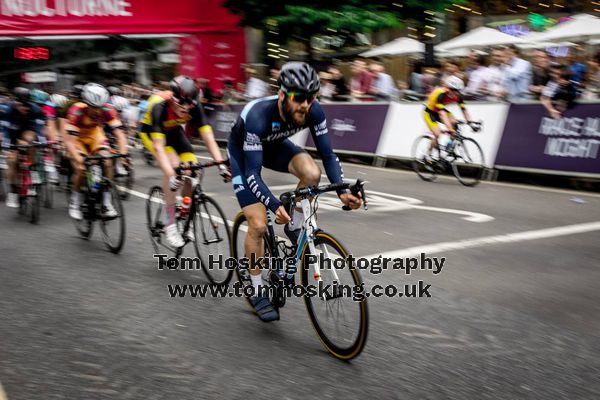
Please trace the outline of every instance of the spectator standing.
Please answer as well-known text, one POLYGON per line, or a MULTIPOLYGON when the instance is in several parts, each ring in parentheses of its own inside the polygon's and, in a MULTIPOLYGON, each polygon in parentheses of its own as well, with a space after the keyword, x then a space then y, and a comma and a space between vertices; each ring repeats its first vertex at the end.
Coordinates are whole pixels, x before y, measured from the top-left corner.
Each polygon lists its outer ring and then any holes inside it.
POLYGON ((247 80, 245 88, 245 97, 250 100, 258 98, 266 97, 269 92, 269 85, 257 77, 257 71, 253 68, 247 68, 246 71, 247 76, 247 80))
POLYGON ((469 75, 469 79, 468 84, 465 90, 465 94, 471 98, 477 100, 483 100, 489 84, 488 80, 490 75, 488 69, 485 56, 481 55, 476 55, 475 59, 471 61, 473 67, 469 75))
POLYGON ((332 75, 327 72, 323 71, 319 73, 319 77, 321 84, 319 93, 320 99, 331 100, 335 92, 335 86, 332 82, 332 75))
POLYGON ((460 64, 457 60, 447 60, 444 65, 443 73, 440 79, 439 85, 446 81, 447 78, 451 76, 455 76, 459 78, 465 82, 465 74, 461 71, 460 64))
POLYGON ((569 49, 569 53, 567 59, 570 72, 572 77, 571 80, 577 84, 581 84, 586 74, 586 65, 580 62, 581 58, 581 49, 576 47, 569 49))
POLYGON ((202 104, 213 102, 216 98, 213 93, 209 86, 209 80, 205 78, 198 78, 196 81, 196 85, 198 89, 198 98, 202 104))
POLYGON ((502 85, 504 74, 501 68, 504 60, 504 52, 500 49, 494 49, 491 54, 490 63, 487 70, 487 87, 486 91, 487 95, 487 100, 493 101, 502 99, 504 95, 505 91, 502 85))
POLYGON ((587 99, 596 99, 600 98, 600 53, 597 53, 593 58, 588 61, 587 70, 587 76, 585 82, 585 90, 583 98, 587 99))
POLYGON ((352 77, 350 83, 350 89, 352 97, 361 97, 367 94, 369 89, 371 86, 371 82, 373 78, 371 74, 367 69, 365 61, 359 60, 355 60, 351 67, 352 77))
POLYGON ((519 57, 517 47, 514 45, 509 45, 504 51, 504 63, 502 68, 503 72, 503 85, 506 92, 506 99, 511 102, 525 100, 530 98, 529 89, 532 79, 532 71, 531 64, 527 61, 519 57))
POLYGON ((332 99, 337 101, 341 100, 345 100, 345 97, 340 96, 348 96, 348 89, 344 78, 342 72, 336 67, 332 66, 328 68, 328 72, 331 76, 331 82, 335 88, 332 99))
POLYGON ((414 63, 413 70, 409 77, 409 85, 408 89, 409 89, 417 94, 424 94, 423 85, 423 73, 422 75, 423 68, 423 64, 421 61, 417 61, 414 63))
POLYGON ((532 83, 529 87, 530 91, 536 99, 540 96, 544 88, 550 80, 550 67, 551 61, 549 56, 547 52, 542 50, 535 50, 532 59, 533 63, 532 72, 532 83))
POLYGON ((397 95, 397 89, 394 84, 393 78, 388 74, 386 73, 383 65, 378 63, 372 63, 370 67, 373 78, 371 86, 369 93, 375 96, 379 100, 386 101, 390 100, 397 95))
POLYGON ((572 107, 573 103, 577 96, 577 90, 576 85, 571 81, 572 76, 568 68, 558 65, 551 67, 551 79, 543 91, 540 99, 543 105, 551 116, 556 119, 561 118, 563 112, 572 107))

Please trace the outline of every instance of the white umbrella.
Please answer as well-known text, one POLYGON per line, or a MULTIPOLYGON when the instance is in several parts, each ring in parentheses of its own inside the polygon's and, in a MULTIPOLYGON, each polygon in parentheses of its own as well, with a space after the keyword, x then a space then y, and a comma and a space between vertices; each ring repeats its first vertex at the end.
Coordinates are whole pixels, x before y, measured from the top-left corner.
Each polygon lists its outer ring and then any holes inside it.
POLYGON ((545 33, 541 32, 532 32, 527 35, 520 37, 529 43, 522 44, 516 45, 522 49, 543 49, 553 47, 572 47, 576 45, 575 43, 564 41, 552 41, 544 40, 545 33))
POLYGON ((582 41, 587 39, 600 37, 600 18, 587 14, 580 14, 573 17, 568 21, 555 26, 542 34, 538 37, 538 41, 550 41, 571 40, 582 41))
POLYGON ((417 40, 405 37, 401 37, 360 54, 361 56, 366 57, 389 56, 393 56, 415 54, 420 54, 425 52, 425 45, 417 40))
POLYGON ((484 51, 476 49, 461 48, 456 50, 438 51, 436 49, 436 56, 441 57, 459 57, 457 58, 463 57, 467 57, 473 50, 476 54, 483 55, 488 55, 488 53, 484 51))
POLYGON ((492 46, 515 44, 515 45, 528 43, 526 41, 517 37, 506 34, 496 29, 485 27, 479 27, 464 34, 439 44, 435 47, 436 51, 445 51, 459 49, 467 49, 482 48, 492 46))

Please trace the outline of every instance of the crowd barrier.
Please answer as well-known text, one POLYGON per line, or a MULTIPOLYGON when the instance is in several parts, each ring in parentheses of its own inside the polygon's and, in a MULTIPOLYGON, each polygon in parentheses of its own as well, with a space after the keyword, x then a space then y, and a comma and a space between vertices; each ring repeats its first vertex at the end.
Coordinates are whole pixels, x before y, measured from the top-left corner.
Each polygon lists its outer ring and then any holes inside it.
MULTIPOLYGON (((478 102, 469 102, 466 106, 474 119, 483 121, 483 130, 478 133, 472 133, 467 129, 466 134, 476 139, 484 151, 485 165, 490 168, 593 177, 600 178, 600 160, 598 156, 600 145, 600 103, 579 103, 564 113, 563 118, 556 120, 549 118, 541 103, 514 104, 478 102)), ((335 152, 369 155, 380 158, 392 158, 409 159, 415 139, 427 131, 423 116, 423 103, 370 102, 366 103, 322 103, 335 152)), ((206 108, 207 117, 213 128, 217 139, 226 141, 232 125, 238 117, 245 104, 211 105, 206 108)), ((313 148, 314 144, 307 129, 294 136, 292 140, 299 145, 313 148)), ((450 111, 462 119, 460 109, 449 106, 450 111)))

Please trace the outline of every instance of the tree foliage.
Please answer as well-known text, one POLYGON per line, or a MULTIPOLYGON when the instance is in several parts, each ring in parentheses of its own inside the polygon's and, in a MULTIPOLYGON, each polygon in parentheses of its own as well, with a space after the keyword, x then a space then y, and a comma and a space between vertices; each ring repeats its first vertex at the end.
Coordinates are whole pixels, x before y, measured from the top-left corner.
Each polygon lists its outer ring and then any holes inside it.
POLYGON ((425 25, 430 17, 425 11, 443 12, 444 8, 454 4, 466 3, 466 0, 372 0, 368 1, 356 0, 323 0, 319 1, 309 0, 302 1, 284 0, 226 0, 225 5, 233 12, 241 16, 243 26, 249 26, 265 30, 276 29, 283 39, 292 37, 308 39, 312 36, 318 34, 329 34, 333 31, 349 34, 371 32, 383 29, 400 27, 405 20, 413 21, 418 25, 425 25))

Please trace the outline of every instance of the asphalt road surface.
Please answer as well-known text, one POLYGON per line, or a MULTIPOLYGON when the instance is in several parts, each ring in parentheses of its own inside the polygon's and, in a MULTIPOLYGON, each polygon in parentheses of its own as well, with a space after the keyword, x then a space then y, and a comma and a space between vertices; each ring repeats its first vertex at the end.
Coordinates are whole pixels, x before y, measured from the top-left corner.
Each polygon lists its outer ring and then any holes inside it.
MULTIPOLYGON (((440 274, 422 271, 407 275, 401 270, 389 269, 380 274, 362 273, 367 284, 402 285, 422 280, 430 285, 431 298, 369 298, 370 328, 367 346, 357 360, 342 362, 327 354, 312 329, 302 299, 290 298, 278 322, 262 324, 241 298, 170 298, 166 285, 208 283, 202 271, 158 270, 146 228, 144 199, 134 194, 126 203, 127 235, 124 249, 118 256, 106 251, 97 230, 89 242, 79 238, 68 216, 64 193, 56 193, 54 209, 42 209, 40 225, 32 225, 0 204, 0 400, 109 399, 406 399, 600 399, 600 195, 505 184, 484 183, 474 188, 463 187, 452 177, 427 184, 412 173, 344 164, 345 177, 367 179, 371 203, 368 211, 343 212, 335 201, 324 199, 319 214, 319 225, 337 236, 354 255, 410 256, 422 253, 447 259, 440 274)), ((231 188, 211 169, 204 179, 204 187, 219 201, 231 221, 239 210, 231 188)), ((143 194, 160 181, 160 170, 143 165, 138 158, 135 190, 143 194)), ((294 184, 292 176, 265 171, 265 180, 279 193, 294 184)))

